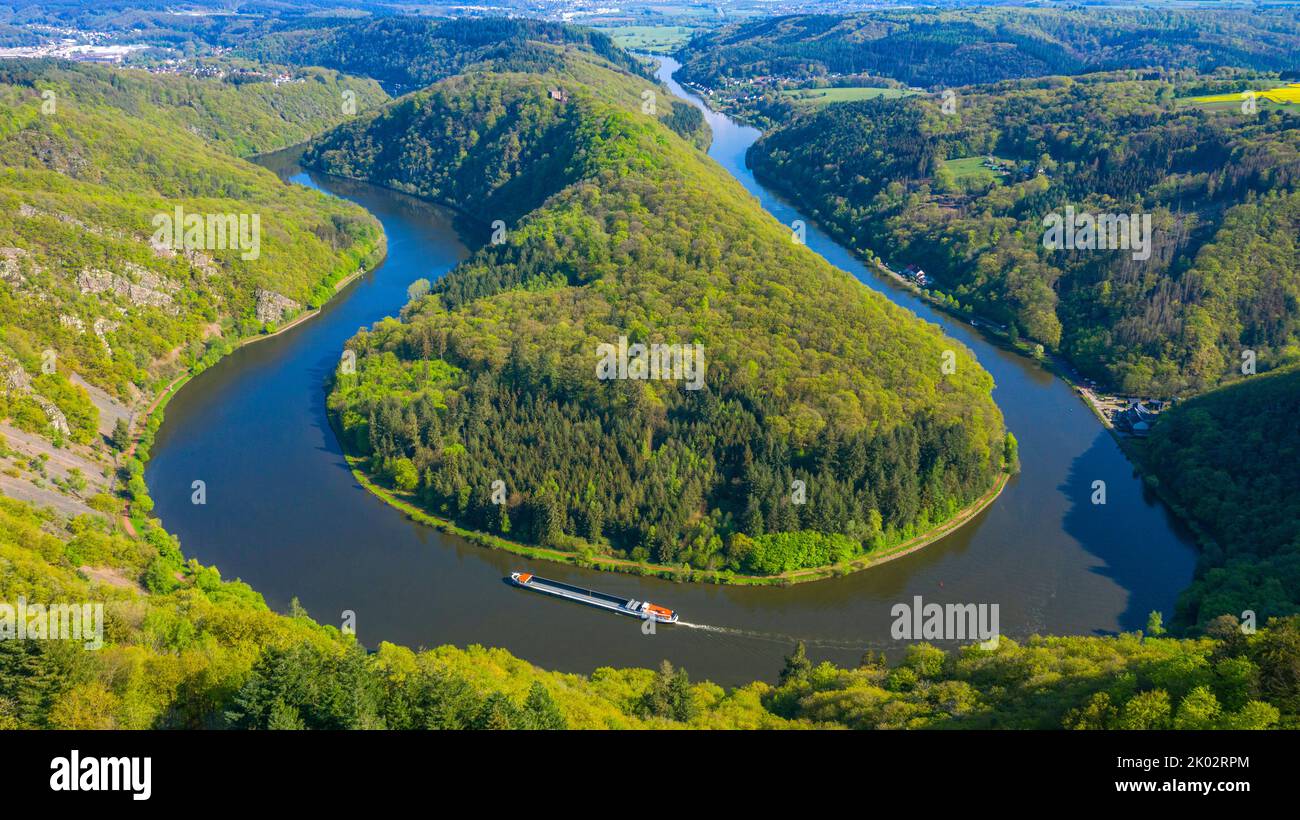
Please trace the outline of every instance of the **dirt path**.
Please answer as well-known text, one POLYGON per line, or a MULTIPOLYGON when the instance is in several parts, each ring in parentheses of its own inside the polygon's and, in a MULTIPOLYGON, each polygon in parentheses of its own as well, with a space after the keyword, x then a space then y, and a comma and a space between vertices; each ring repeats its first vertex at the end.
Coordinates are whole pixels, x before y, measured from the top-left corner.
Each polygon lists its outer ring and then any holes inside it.
MULTIPOLYGON (((133 417, 131 424, 131 443, 122 455, 122 462, 130 459, 136 451, 140 440, 137 421, 142 418, 147 422, 162 401, 168 397, 182 383, 190 378, 191 374, 187 371, 176 378, 157 394, 145 411, 141 414, 133 417)), ((139 537, 130 519, 130 504, 128 501, 121 517, 122 528, 132 538, 139 537)))

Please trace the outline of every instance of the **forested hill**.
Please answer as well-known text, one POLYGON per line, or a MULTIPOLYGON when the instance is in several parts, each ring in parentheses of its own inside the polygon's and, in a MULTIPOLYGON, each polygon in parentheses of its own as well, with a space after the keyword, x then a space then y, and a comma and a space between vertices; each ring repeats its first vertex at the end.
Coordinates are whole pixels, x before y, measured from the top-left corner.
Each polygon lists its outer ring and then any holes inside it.
POLYGON ((606 61, 612 68, 649 80, 642 65, 612 42, 608 36, 592 29, 530 19, 436 19, 398 16, 324 29, 311 27, 273 34, 239 50, 253 57, 274 62, 324 66, 352 74, 372 77, 398 93, 417 89, 459 73, 472 66, 485 64, 498 71, 548 72, 562 68, 564 50, 586 51, 606 61))
POLYGON ((274 94, 251 86, 56 63, 4 63, 0 65, 0 152, 6 172, 0 182, 0 246, 6 248, 0 301, 9 352, 34 369, 42 349, 58 351, 60 364, 113 394, 128 395, 128 384, 146 390, 152 377, 149 365, 179 346, 198 345, 182 355, 190 363, 202 355, 209 324, 226 322, 237 335, 262 329, 255 315, 259 288, 304 305, 320 303, 337 281, 380 243, 379 225, 359 208, 309 190, 284 185, 272 174, 233 155, 274 148, 345 119, 339 108, 344 87, 356 88, 361 109, 384 98, 372 82, 359 79, 347 86, 332 72, 316 72, 274 94), (259 213, 263 234, 256 258, 239 248, 174 252, 151 245, 158 213, 172 215, 177 206, 191 213, 259 213))
POLYGON ((1002 418, 990 398, 991 380, 965 349, 795 243, 727 173, 642 110, 639 93, 613 106, 606 91, 618 82, 572 87, 567 101, 550 98, 546 76, 476 71, 438 83, 323 137, 306 155, 321 170, 364 178, 453 204, 504 224, 503 242, 486 245, 405 310, 402 321, 383 321, 348 344, 359 356, 355 375, 341 372, 330 400, 349 450, 368 456, 372 472, 437 513, 479 529, 565 550, 610 553, 669 565, 764 574, 845 561, 929 528, 989 489, 1004 463, 1002 418), (704 347, 703 390, 687 389, 684 380, 598 380, 598 346, 620 340, 704 347), (509 491, 505 504, 492 504, 493 481, 509 491), (791 494, 795 479, 806 484, 806 504, 791 494))
POLYGON ((1224 65, 1271 71, 1297 70, 1300 64, 1294 45, 1300 34, 1300 22, 1291 10, 1175 11, 1094 9, 1080 10, 987 8, 970 10, 875 12, 847 15, 800 15, 762 19, 699 32, 681 52, 683 67, 678 78, 712 88, 731 80, 768 76, 806 78, 838 74, 871 74, 922 87, 955 86, 1017 78, 1125 68, 1155 67, 1209 71, 1224 65))
POLYGON ((400 17, 383 19, 325 30, 303 30, 267 37, 244 51, 261 57, 298 64, 326 66, 379 80, 395 93, 411 91, 462 73, 515 73, 547 78, 547 90, 565 94, 579 86, 613 104, 626 105, 629 99, 699 147, 707 147, 711 134, 699 110, 675 98, 648 74, 640 62, 618 47, 606 35, 593 30, 528 19, 446 20, 400 17))
POLYGON ((1198 626, 1224 613, 1255 612, 1260 622, 1300 612, 1300 423, 1300 367, 1249 378, 1179 405, 1163 415, 1147 441, 1135 443, 1142 464, 1164 496, 1198 527, 1203 549, 1196 579, 1180 600, 1179 619, 1198 626))
POLYGON ((1254 350, 1261 370, 1280 366, 1300 355, 1300 191, 1300 114, 1265 103, 1248 116, 1236 105, 1209 111, 1181 100, 1182 87, 1236 89, 1247 84, 1226 74, 1203 78, 1115 72, 999 83, 959 89, 952 114, 944 114, 942 99, 917 97, 830 105, 767 135, 751 148, 750 161, 761 178, 805 204, 846 243, 902 267, 918 264, 945 299, 1007 324, 1012 334, 1061 351, 1089 376, 1128 392, 1182 393, 1212 386, 1239 367, 1243 349, 1254 350), (1151 257, 1139 260, 1125 250, 1066 251, 1044 248, 1044 219, 1069 207, 1086 214, 1150 214, 1151 257))
POLYGON ((6 84, 66 93, 66 101, 85 107, 111 108, 125 116, 151 121, 155 132, 173 129, 184 130, 226 153, 244 157, 299 144, 352 117, 344 105, 345 92, 350 92, 357 112, 377 107, 389 98, 376 81, 324 68, 253 64, 235 60, 213 63, 225 76, 202 78, 61 61, 0 60, 0 76, 6 84))

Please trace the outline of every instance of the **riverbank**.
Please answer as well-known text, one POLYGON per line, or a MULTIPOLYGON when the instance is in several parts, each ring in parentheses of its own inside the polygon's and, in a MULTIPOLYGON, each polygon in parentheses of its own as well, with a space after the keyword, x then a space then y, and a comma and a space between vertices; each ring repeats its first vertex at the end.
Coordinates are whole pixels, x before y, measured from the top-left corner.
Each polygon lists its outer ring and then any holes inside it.
MULTIPOLYGON (((138 462, 140 474, 148 461, 154 436, 164 420, 167 405, 194 377, 246 346, 278 336, 315 317, 351 284, 383 262, 387 254, 387 237, 381 232, 378 241, 359 255, 357 264, 351 273, 335 280, 330 298, 317 307, 303 311, 288 322, 274 330, 236 339, 225 351, 210 361, 204 360, 177 376, 157 393, 140 416, 133 415, 130 425, 130 443, 123 453, 116 466, 131 465, 133 459, 138 462)), ((147 512, 137 512, 132 502, 138 499, 131 498, 126 501, 121 517, 121 525, 125 532, 133 537, 137 534, 136 524, 143 524, 143 517, 147 512)), ((321 284, 329 284, 328 276, 321 284)), ((152 509, 152 501, 147 506, 152 509)))
POLYGON ((996 501, 1011 478, 1010 474, 1000 473, 993 486, 985 494, 957 512, 952 518, 923 533, 892 546, 832 565, 797 569, 774 575, 755 575, 723 570, 708 570, 634 561, 598 553, 591 549, 572 552, 522 543, 490 533, 464 527, 449 519, 433 515, 416 504, 413 495, 380 485, 363 470, 364 459, 351 455, 345 455, 353 476, 363 488, 413 521, 459 537, 483 547, 510 552, 530 559, 550 561, 582 568, 660 578, 668 581, 743 586, 787 586, 856 573, 907 555, 950 535, 972 520, 996 501))

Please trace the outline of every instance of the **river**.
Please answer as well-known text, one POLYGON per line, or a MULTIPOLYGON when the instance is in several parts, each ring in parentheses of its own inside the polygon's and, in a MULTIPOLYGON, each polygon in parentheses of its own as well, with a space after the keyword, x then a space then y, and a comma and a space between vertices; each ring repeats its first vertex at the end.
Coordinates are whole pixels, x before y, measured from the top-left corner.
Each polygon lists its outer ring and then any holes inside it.
MULTIPOLYGON (((1103 634, 1142 627, 1151 609, 1171 614, 1175 597, 1191 580, 1195 557, 1191 536, 1144 488, 1113 439, 1065 383, 874 273, 779 197, 763 188, 746 168, 743 157, 759 132, 704 109, 715 138, 709 152, 780 222, 805 219, 808 246, 844 271, 968 345, 997 382, 994 397, 1020 443, 1022 469, 992 507, 955 533, 911 555, 853 575, 785 588, 755 588, 681 584, 522 560, 413 523, 363 490, 351 476, 326 417, 323 386, 346 341, 360 328, 399 312, 411 281, 442 276, 467 254, 448 210, 373 186, 302 172, 287 153, 263 161, 286 179, 356 201, 380 219, 388 236, 388 259, 337 296, 318 316, 275 337, 240 349, 190 382, 170 403, 145 474, 158 515, 190 556, 249 583, 282 612, 294 596, 318 622, 340 624, 345 610, 355 613, 358 636, 368 647, 387 641, 425 648, 448 644, 498 646, 546 668, 586 674, 601 666, 656 666, 662 658, 724 686, 775 677, 795 638, 807 641, 811 658, 853 665, 865 648, 899 648, 890 638, 891 606, 920 594, 925 602, 998 604, 1002 634, 1017 639, 1034 633, 1103 634), (515 589, 502 581, 511 569, 520 569, 672 607, 691 625, 662 626, 648 636, 637 621, 515 589), (206 481, 207 504, 191 504, 192 481, 206 481), (1106 482, 1107 504, 1092 504, 1093 481, 1106 482)), ((680 96, 704 107, 671 80, 675 61, 663 60, 659 76, 680 96)))

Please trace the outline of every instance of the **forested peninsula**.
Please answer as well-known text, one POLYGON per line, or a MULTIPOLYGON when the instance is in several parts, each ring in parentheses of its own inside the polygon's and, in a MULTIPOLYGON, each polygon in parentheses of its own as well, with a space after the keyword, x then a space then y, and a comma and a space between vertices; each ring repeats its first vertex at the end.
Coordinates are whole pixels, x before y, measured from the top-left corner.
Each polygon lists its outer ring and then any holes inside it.
POLYGON ((379 323, 352 341, 356 372, 339 371, 329 402, 347 447, 382 485, 430 513, 465 526, 595 563, 601 555, 684 573, 681 577, 722 581, 832 565, 849 569, 946 521, 994 487, 1006 469, 1008 443, 988 376, 965 349, 818 258, 763 212, 724 171, 644 108, 645 92, 665 94, 662 88, 593 52, 529 41, 527 50, 548 49, 563 70, 499 71, 493 62, 472 68, 334 130, 312 144, 304 160, 322 171, 357 178, 451 204, 501 232, 392 320, 379 323), (681 380, 600 379, 596 372, 599 348, 625 344, 700 346, 707 366, 701 390, 681 380))

